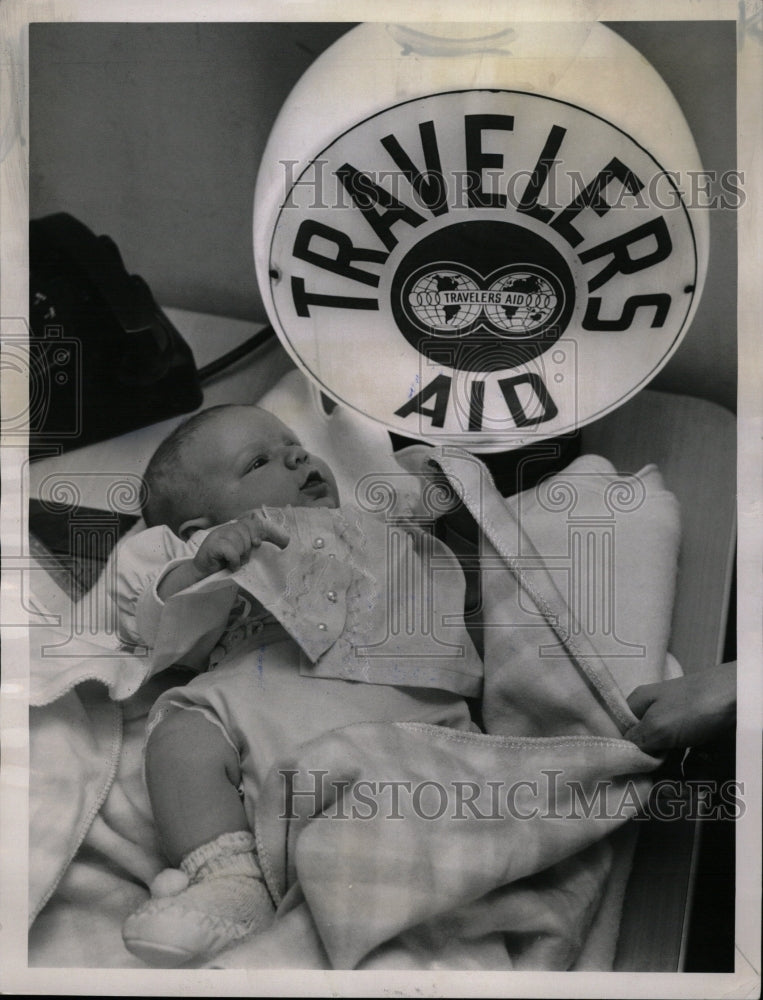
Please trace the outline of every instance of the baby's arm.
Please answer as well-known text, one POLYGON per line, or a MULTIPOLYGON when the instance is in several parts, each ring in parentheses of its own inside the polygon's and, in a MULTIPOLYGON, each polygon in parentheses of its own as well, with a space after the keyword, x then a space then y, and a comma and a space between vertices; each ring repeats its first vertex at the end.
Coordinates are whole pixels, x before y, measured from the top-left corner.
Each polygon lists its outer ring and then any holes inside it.
POLYGON ((197 546, 182 540, 164 525, 152 527, 126 537, 114 548, 104 575, 110 582, 110 596, 115 606, 117 629, 120 640, 131 646, 153 646, 160 612, 153 606, 157 603, 156 585, 168 566, 193 559, 197 546))
MULTIPOLYGON (((106 577, 114 582, 110 594, 117 611, 118 634, 121 640, 131 646, 155 647, 166 599, 209 575, 229 563, 234 566, 240 563, 253 547, 266 538, 283 547, 288 541, 288 535, 271 521, 257 514, 240 518, 238 524, 224 525, 210 532, 199 545, 195 538, 185 542, 165 526, 152 527, 125 539, 112 554, 106 577)), ((192 642, 183 652, 188 653, 193 646, 192 642)))
POLYGON ((259 548, 264 541, 270 541, 284 549, 289 541, 289 535, 284 530, 256 512, 250 512, 236 520, 212 529, 206 537, 192 559, 177 564, 164 574, 157 586, 157 593, 160 599, 164 600, 222 569, 236 570, 247 561, 252 549, 259 548))

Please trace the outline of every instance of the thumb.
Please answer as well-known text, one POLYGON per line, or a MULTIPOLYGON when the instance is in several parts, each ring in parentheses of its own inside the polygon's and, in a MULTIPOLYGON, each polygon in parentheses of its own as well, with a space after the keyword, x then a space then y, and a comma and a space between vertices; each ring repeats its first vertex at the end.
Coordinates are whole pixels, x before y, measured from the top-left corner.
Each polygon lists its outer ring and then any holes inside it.
POLYGON ((262 535, 263 539, 271 542, 282 549, 286 548, 289 544, 290 536, 286 530, 268 518, 262 520, 262 535))
POLYGON ((654 690, 655 686, 651 684, 636 687, 626 699, 629 707, 633 713, 637 718, 641 719, 655 700, 658 693, 654 690))

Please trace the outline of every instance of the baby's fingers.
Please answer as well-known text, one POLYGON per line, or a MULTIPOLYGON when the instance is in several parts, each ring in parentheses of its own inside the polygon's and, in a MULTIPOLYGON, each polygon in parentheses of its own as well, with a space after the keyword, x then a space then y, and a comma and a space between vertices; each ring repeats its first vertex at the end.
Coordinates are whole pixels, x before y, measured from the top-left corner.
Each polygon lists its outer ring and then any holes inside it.
POLYGON ((239 522, 246 530, 253 546, 258 547, 265 541, 270 541, 282 549, 288 545, 290 537, 287 532, 272 521, 255 514, 251 514, 244 520, 239 522))
POLYGON ((249 549, 242 544, 241 540, 231 537, 222 539, 218 539, 215 554, 220 564, 225 566, 232 571, 234 571, 240 568, 249 549))

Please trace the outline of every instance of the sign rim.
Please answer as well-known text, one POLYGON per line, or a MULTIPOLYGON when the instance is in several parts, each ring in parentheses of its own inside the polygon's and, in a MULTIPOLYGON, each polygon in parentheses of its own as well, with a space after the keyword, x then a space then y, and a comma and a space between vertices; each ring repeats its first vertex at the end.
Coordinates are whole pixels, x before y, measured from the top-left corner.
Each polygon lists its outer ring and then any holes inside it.
MULTIPOLYGON (((335 136, 309 159, 292 183, 276 213, 269 238, 267 273, 269 299, 272 307, 274 323, 280 341, 298 367, 331 399, 362 417, 380 425, 392 433, 426 443, 456 445, 479 454, 513 450, 533 441, 540 441, 578 431, 583 427, 604 417, 623 405, 645 387, 664 367, 676 351, 687 332, 687 322, 698 300, 698 281, 700 274, 697 240, 691 217, 682 195, 671 174, 646 147, 622 128, 603 116, 570 101, 531 91, 500 87, 461 88, 426 93, 392 104, 361 119, 335 136), (693 282, 687 307, 673 340, 658 362, 625 394, 588 417, 544 431, 538 427, 533 431, 517 427, 508 431, 460 432, 426 434, 412 428, 403 428, 371 414, 340 396, 308 367, 294 346, 280 315, 272 288, 273 270, 280 271, 273 262, 274 245, 281 220, 291 193, 314 163, 344 137, 374 119, 408 105, 433 98, 479 93, 520 95, 565 106, 601 122, 622 135, 652 161, 675 193, 688 228, 693 256, 693 282), (479 440, 480 435, 493 441, 479 440)), ((707 267, 701 278, 703 287, 707 267)))

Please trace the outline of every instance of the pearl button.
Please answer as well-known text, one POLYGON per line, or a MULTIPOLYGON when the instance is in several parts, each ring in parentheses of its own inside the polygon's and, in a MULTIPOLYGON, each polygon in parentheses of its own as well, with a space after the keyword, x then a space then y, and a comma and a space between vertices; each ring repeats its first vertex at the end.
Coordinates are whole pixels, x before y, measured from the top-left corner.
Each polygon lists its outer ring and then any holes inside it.
POLYGON ((332 603, 337 603, 337 594, 334 590, 327 591, 327 599, 332 603))
POLYGON ((318 624, 318 629, 322 631, 326 631, 327 630, 327 626, 326 624, 322 622, 318 624))
POLYGON ((319 549, 323 548, 325 543, 322 537, 316 537, 313 543, 314 548, 319 549))

